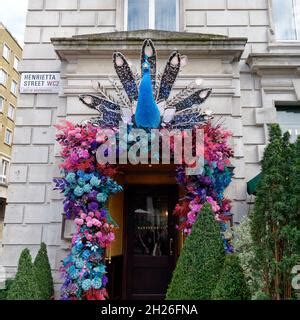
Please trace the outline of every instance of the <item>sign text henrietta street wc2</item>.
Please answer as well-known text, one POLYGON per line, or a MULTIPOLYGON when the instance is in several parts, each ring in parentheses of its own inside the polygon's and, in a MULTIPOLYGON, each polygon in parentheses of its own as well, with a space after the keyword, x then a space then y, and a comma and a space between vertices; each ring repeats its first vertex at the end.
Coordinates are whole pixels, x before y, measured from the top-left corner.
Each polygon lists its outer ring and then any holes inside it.
POLYGON ((22 73, 21 77, 20 92, 21 93, 58 93, 60 89, 60 73, 22 73))

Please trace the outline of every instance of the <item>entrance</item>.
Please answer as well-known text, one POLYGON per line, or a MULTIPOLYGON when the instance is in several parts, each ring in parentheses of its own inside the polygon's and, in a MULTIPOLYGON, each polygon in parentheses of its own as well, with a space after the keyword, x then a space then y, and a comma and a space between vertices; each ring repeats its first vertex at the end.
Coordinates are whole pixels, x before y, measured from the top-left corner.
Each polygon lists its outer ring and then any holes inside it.
POLYGON ((125 242, 125 261, 123 277, 123 299, 163 299, 164 297, 174 269, 177 252, 177 236, 175 226, 175 218, 173 215, 173 211, 178 199, 178 190, 176 185, 128 185, 125 189, 124 234, 126 235, 125 242))

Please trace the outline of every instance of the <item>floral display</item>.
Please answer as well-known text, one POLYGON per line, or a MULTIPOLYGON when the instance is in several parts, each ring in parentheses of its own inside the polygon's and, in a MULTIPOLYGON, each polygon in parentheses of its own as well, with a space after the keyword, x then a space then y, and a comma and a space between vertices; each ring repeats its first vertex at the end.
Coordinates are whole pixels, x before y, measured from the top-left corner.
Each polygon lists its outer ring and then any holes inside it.
POLYGON ((224 233, 224 247, 227 252, 232 252, 233 250, 230 240, 227 235, 227 224, 231 219, 232 214, 230 212, 231 209, 230 200, 224 198, 224 190, 230 184, 233 174, 230 168, 230 159, 234 154, 228 143, 228 139, 231 135, 229 131, 222 129, 220 125, 214 126, 208 122, 198 127, 204 130, 204 169, 201 175, 185 175, 185 166, 180 166, 177 170, 177 182, 185 188, 186 194, 184 198, 175 208, 174 213, 180 217, 179 229, 183 231, 185 235, 189 235, 192 227, 196 220, 197 214, 201 213, 201 209, 206 202, 210 203, 216 219, 221 224, 221 228, 224 233))
POLYGON ((106 203, 110 194, 118 192, 123 189, 112 179, 115 169, 97 165, 95 153, 101 142, 97 134, 102 130, 91 125, 73 125, 66 121, 63 125, 56 126, 60 130, 56 138, 62 146, 61 154, 64 159, 61 165, 65 178, 54 179, 56 189, 61 190, 65 196, 64 205, 64 211, 68 219, 73 219, 77 227, 77 232, 72 239, 72 249, 68 256, 63 260, 61 269, 65 281, 62 287, 62 299, 72 299, 105 300, 108 296, 105 288, 108 280, 106 275, 105 258, 105 250, 115 238, 114 230, 116 225, 106 207, 106 203))
MULTIPOLYGON (((220 125, 213 125, 209 122, 212 113, 208 110, 201 112, 199 106, 205 102, 212 92, 211 88, 203 88, 198 85, 203 81, 194 81, 183 90, 171 97, 170 93, 181 69, 187 62, 187 57, 174 51, 169 58, 163 73, 156 85, 156 50, 151 40, 146 38, 142 47, 141 58, 141 75, 134 75, 126 59, 120 52, 115 52, 113 56, 114 67, 127 97, 120 90, 117 82, 109 79, 117 95, 112 95, 98 82, 98 95, 80 95, 80 100, 87 106, 99 112, 99 116, 81 124, 64 123, 58 126, 57 140, 61 147, 63 177, 54 179, 55 188, 64 194, 64 213, 68 219, 73 219, 77 227, 77 231, 72 240, 72 250, 62 263, 64 282, 62 289, 62 299, 75 299, 102 300, 109 297, 106 291, 107 277, 105 263, 106 249, 115 238, 115 224, 106 206, 109 196, 123 189, 114 179, 117 169, 116 164, 100 164, 96 151, 102 149, 104 156, 114 150, 116 158, 121 158, 128 153, 138 140, 140 154, 146 159, 153 158, 161 160, 160 150, 165 146, 162 138, 159 148, 152 148, 153 135, 152 129, 159 129, 159 140, 164 136, 163 130, 177 130, 179 139, 183 140, 188 134, 185 129, 192 133, 190 143, 193 153, 198 156, 204 156, 204 168, 200 175, 186 175, 186 168, 193 168, 194 164, 184 160, 177 168, 176 175, 178 184, 184 187, 186 192, 185 196, 175 208, 174 213, 179 216, 179 229, 188 236, 204 204, 209 203, 215 215, 215 219, 220 222, 224 236, 224 247, 227 252, 232 252, 232 247, 227 235, 227 223, 231 220, 230 201, 224 197, 224 190, 229 184, 233 174, 230 168, 230 158, 234 155, 228 144, 229 132, 222 129, 220 125), (204 149, 198 152, 197 129, 204 133, 204 149), (138 130, 145 132, 146 139, 134 139, 138 130)), ((170 146, 171 159, 175 160, 178 155, 175 149, 176 139, 171 137, 170 146)))

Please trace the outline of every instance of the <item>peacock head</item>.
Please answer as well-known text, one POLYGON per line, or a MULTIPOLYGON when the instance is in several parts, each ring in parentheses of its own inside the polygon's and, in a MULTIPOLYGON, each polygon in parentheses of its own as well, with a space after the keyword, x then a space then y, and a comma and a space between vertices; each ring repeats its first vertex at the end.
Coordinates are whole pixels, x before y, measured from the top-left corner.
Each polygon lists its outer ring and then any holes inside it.
POLYGON ((146 55, 144 63, 142 64, 142 68, 143 76, 145 73, 149 73, 150 71, 150 63, 148 62, 148 58, 146 55))

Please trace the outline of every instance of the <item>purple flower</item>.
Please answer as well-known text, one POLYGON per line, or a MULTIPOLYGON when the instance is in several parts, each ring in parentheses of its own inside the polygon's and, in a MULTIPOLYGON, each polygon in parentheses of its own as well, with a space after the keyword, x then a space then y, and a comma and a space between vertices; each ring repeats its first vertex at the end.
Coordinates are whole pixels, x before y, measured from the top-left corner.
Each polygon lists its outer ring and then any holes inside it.
POLYGON ((96 211, 97 210, 99 206, 97 202, 90 202, 88 205, 89 212, 90 211, 96 211))
POLYGON ((108 281, 108 279, 106 275, 104 275, 102 279, 102 286, 105 287, 107 285, 108 281))
POLYGON ((88 199, 91 200, 95 200, 97 195, 97 191, 94 190, 88 193, 88 199))
POLYGON ((200 176, 199 178, 199 182, 204 185, 210 185, 212 182, 210 177, 206 176, 200 176))
POLYGON ((98 148, 98 143, 95 141, 94 140, 91 144, 91 147, 93 150, 98 148))
POLYGON ((100 212, 102 218, 106 218, 107 216, 107 211, 105 209, 101 209, 100 212))

